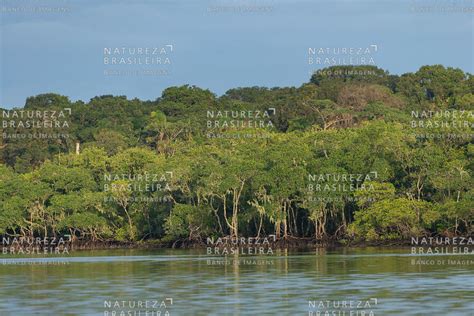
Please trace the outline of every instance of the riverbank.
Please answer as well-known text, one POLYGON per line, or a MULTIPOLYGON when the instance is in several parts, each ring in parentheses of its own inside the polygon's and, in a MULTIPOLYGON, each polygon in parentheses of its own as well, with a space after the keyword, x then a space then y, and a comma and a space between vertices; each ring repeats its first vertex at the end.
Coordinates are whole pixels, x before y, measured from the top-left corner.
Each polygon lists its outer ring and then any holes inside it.
MULTIPOLYGON (((410 246, 412 241, 408 240, 372 241, 336 240, 329 239, 325 240, 319 240, 308 238, 296 238, 292 237, 284 239, 275 240, 262 237, 258 240, 252 236, 253 243, 246 243, 246 245, 250 245, 254 247, 260 247, 276 249, 295 249, 318 248, 328 248, 351 247, 359 248, 366 247, 391 247, 410 246)), ((233 243, 230 240, 226 243, 218 242, 214 239, 214 243, 208 243, 207 240, 192 240, 184 239, 174 241, 152 240, 147 240, 134 242, 108 241, 85 242, 77 241, 72 244, 72 249, 79 250, 119 249, 204 249, 208 247, 215 247, 220 248, 233 243)), ((243 245, 239 242, 236 242, 235 245, 243 245)), ((247 236, 245 240, 250 240, 247 236)))
POLYGON ((265 252, 265 250, 287 249, 298 250, 309 250, 319 248, 357 248, 376 247, 389 248, 422 246, 453 246, 474 245, 474 237, 459 236, 455 237, 445 237, 441 236, 431 237, 417 237, 415 241, 410 239, 369 241, 361 240, 337 239, 325 239, 319 240, 311 238, 304 238, 290 237, 277 239, 273 235, 266 237, 240 237, 236 239, 229 236, 221 237, 214 237, 198 240, 181 239, 172 241, 153 239, 132 242, 111 240, 99 241, 70 240, 66 241, 60 238, 53 243, 54 238, 50 237, 51 243, 47 239, 35 238, 31 239, 25 238, 4 239, 2 254, 62 254, 78 250, 98 250, 143 249, 153 250, 180 249, 211 249, 218 252, 222 249, 234 248, 245 249, 250 248, 255 252, 265 252), (5 241, 10 242, 5 245, 5 241))

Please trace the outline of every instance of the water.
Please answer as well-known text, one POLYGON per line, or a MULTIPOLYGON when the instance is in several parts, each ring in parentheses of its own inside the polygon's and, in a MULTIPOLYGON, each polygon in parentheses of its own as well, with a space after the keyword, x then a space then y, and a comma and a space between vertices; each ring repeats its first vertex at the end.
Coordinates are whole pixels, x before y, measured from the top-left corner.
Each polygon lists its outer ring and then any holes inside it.
POLYGON ((335 315, 342 316, 379 315, 474 315, 474 255, 411 255, 409 249, 360 248, 356 249, 340 248, 330 250, 290 251, 274 251, 274 255, 228 257, 226 262, 222 257, 207 255, 205 250, 122 250, 76 251, 63 258, 52 257, 29 259, 0 256, 0 315, 113 315, 114 304, 126 304, 116 310, 135 311, 123 316, 141 316, 174 315, 310 315, 310 311, 316 312, 335 311, 335 315), (132 305, 148 301, 148 308, 132 305), (353 307, 363 303, 365 308, 353 307), (347 308, 341 308, 344 300, 347 308), (320 306, 329 303, 329 308, 320 306))

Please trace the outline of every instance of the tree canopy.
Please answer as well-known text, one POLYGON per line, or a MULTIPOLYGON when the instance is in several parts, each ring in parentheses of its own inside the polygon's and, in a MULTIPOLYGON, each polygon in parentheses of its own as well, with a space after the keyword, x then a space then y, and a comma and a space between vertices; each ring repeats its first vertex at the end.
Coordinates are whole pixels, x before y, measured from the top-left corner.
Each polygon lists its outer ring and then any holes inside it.
POLYGON ((270 88, 252 87, 231 89, 219 97, 208 90, 188 85, 168 88, 154 101, 129 100, 124 96, 101 96, 92 98, 88 103, 70 101, 68 97, 52 93, 29 97, 22 109, 2 109, 3 115, 0 161, 0 235, 21 236, 47 236, 70 234, 76 238, 94 241, 110 240, 133 241, 148 239, 199 241, 209 236, 256 236, 274 234, 279 238, 299 237, 371 240, 405 239, 411 236, 470 234, 474 233, 473 142, 474 78, 463 70, 435 65, 422 67, 416 72, 396 76, 374 66, 330 67, 312 76, 309 82, 299 87, 270 88), (41 122, 38 128, 24 125, 34 120, 41 122))

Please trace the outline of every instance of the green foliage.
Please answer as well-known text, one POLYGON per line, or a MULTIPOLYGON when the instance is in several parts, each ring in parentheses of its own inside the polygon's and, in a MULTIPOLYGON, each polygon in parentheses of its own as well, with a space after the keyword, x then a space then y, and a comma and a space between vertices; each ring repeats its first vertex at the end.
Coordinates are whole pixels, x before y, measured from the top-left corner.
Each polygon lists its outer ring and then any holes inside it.
POLYGON ((357 212, 354 223, 351 224, 350 231, 357 237, 369 240, 400 239, 408 239, 413 236, 421 236, 425 234, 424 229, 429 227, 437 218, 437 214, 434 211, 430 210, 431 206, 429 202, 412 200, 404 198, 391 199, 383 200, 375 203, 367 209, 357 212))
MULTIPOLYGON (((451 125, 428 128, 413 127, 412 111, 473 110, 474 81, 472 76, 458 69, 435 66, 422 66, 417 72, 396 76, 376 67, 330 67, 324 72, 313 75, 310 82, 298 87, 271 88, 255 87, 230 89, 218 99, 212 92, 193 86, 170 87, 155 101, 128 100, 125 96, 98 96, 87 102, 71 102, 67 97, 55 94, 44 94, 28 98, 24 109, 58 110, 72 108, 68 139, 2 139, 0 146, 0 235, 47 236, 65 234, 91 241, 106 240, 135 241, 144 239, 199 240, 212 235, 252 236, 274 234, 280 237, 351 238, 370 240, 399 239, 432 234, 472 234, 474 230, 474 167, 473 118, 468 115, 460 120, 468 122, 467 126, 456 126, 454 117, 442 118, 451 125), (263 111, 275 109, 270 119, 275 128, 229 130, 222 128, 222 138, 207 138, 206 111, 263 111), (357 187, 346 191, 337 189, 310 193, 310 174, 376 175, 369 179, 326 179, 319 185, 357 187), (468 135, 460 138, 420 138, 415 135, 423 133, 442 135, 468 135), (166 190, 129 190, 130 186, 151 185, 167 186, 166 190), (149 181, 133 177, 144 174, 159 175, 167 174, 169 178, 149 181), (131 177, 108 181, 106 175, 125 175, 131 177)), ((20 133, 28 129, 7 127, 1 132, 20 133)))
POLYGON ((183 238, 187 238, 190 240, 194 240, 204 238, 212 233, 211 227, 212 219, 210 210, 205 207, 195 206, 183 204, 176 204, 173 208, 172 212, 166 220, 165 227, 167 238, 174 240, 183 238))

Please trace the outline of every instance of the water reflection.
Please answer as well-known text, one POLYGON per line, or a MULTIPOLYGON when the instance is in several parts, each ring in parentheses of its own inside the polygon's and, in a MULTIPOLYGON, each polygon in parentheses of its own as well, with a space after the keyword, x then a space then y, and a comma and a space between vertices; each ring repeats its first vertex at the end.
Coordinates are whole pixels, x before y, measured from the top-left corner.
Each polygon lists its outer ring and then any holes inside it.
POLYGON ((251 256, 233 255, 226 258, 206 255, 206 251, 192 250, 136 250, 78 251, 65 258, 22 258, 0 257, 0 315, 37 313, 42 314, 104 315, 104 300, 139 300, 173 298, 173 304, 169 309, 171 315, 253 315, 257 314, 290 315, 308 315, 308 300, 366 300, 377 297, 376 315, 412 315, 429 314, 470 315, 474 309, 474 255, 411 256, 408 249, 378 248, 348 249, 318 249, 306 251, 280 250, 269 256, 251 256), (211 264, 212 260, 226 264, 211 264), (58 261, 63 264, 46 264, 58 261))

